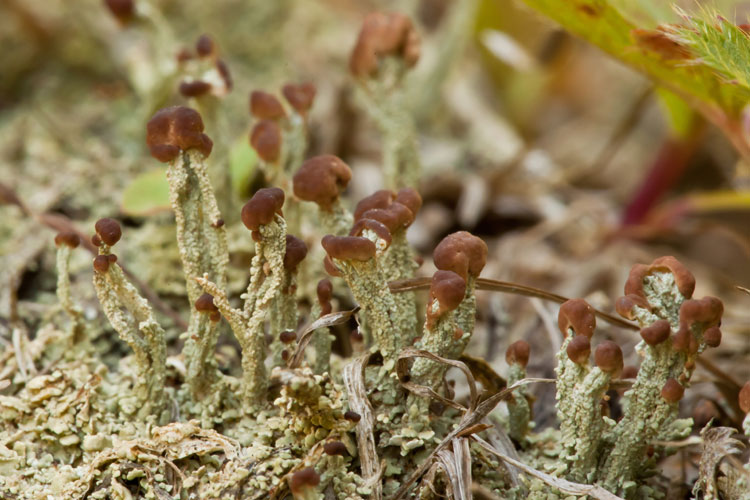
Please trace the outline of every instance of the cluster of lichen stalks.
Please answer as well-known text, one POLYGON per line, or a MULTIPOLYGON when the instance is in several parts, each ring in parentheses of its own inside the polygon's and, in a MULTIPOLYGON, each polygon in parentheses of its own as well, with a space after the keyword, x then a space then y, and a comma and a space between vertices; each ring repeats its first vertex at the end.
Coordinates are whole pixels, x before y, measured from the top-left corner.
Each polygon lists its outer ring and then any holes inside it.
MULTIPOLYGON (((175 213, 178 246, 192 307, 183 350, 185 383, 177 389, 180 401, 190 401, 190 413, 207 426, 220 422, 223 410, 237 401, 240 422, 259 443, 244 441, 254 462, 237 477, 257 490, 281 496, 288 491, 297 499, 322 498, 325 492, 340 498, 379 497, 396 491, 420 461, 434 458, 431 452, 461 418, 461 409, 432 403, 427 395, 406 389, 421 386, 447 401, 453 391, 445 382, 446 362, 460 358, 474 330, 476 282, 488 256, 486 243, 464 231, 447 236, 432 255, 437 270, 431 280, 423 328, 418 323, 418 301, 414 292, 392 292, 389 283, 414 277, 417 259, 405 236, 420 207, 422 199, 414 188, 376 191, 349 211, 340 197, 353 173, 341 159, 327 154, 304 160, 307 114, 316 93, 312 85, 284 87, 288 108, 270 93, 253 92, 250 111, 257 120, 250 137, 271 187, 258 190, 242 209, 241 220, 256 242, 247 289, 238 300, 227 293, 227 231, 208 176, 207 160, 213 148, 199 113, 185 106, 161 109, 147 124, 147 142, 152 155, 167 164, 171 203, 175 213), (360 335, 352 338, 360 357, 343 370, 331 363, 331 336, 327 327, 349 315, 332 313, 334 283, 339 296, 344 296, 341 277, 359 306, 360 335), (242 350, 242 377, 239 382, 219 372, 214 354, 222 318, 228 323, 242 350), (322 266, 309 265, 308 246, 298 235, 313 226, 325 237, 307 237, 311 253, 326 252, 322 266), (416 357, 399 378, 396 367, 411 346, 437 357, 416 357), (300 329, 299 302, 311 304, 306 328, 300 329), (314 203, 318 210, 306 210, 304 203, 314 203)), ((719 344, 722 303, 716 298, 691 299, 695 280, 675 258, 667 257, 633 268, 616 310, 624 317, 639 323, 643 340, 636 348, 643 359, 637 373, 623 373, 623 354, 613 341, 600 341, 589 363, 596 316, 583 300, 569 300, 560 309, 559 324, 564 340, 557 358, 557 411, 560 423, 559 444, 551 446, 530 432, 531 406, 521 385, 508 394, 506 429, 523 453, 542 464, 555 475, 579 484, 595 484, 627 497, 650 494, 645 479, 667 449, 656 444, 686 437, 692 422, 678 418, 678 405, 702 350, 719 344), (619 375, 636 379, 622 399, 623 415, 617 422, 608 417, 605 393, 619 375)), ((165 334, 148 303, 126 277, 111 250, 121 237, 120 225, 112 219, 100 219, 92 241, 100 251, 94 262, 94 284, 101 306, 114 329, 134 351, 136 375, 132 387, 139 419, 158 425, 167 425, 171 418, 165 334)), ((395 15, 374 15, 366 21, 352 58, 352 72, 360 79, 362 96, 384 129, 386 176, 389 185, 413 185, 420 175, 409 124, 398 107, 394 80, 417 60, 418 42, 407 18, 395 15)), ((467 440, 455 439, 453 454, 458 457, 463 442, 476 461, 467 474, 497 495, 546 498, 556 493, 554 486, 514 480, 491 453, 467 440)), ((61 234, 58 238, 59 296, 71 319, 74 341, 81 341, 81 313, 70 296, 66 262, 76 242, 74 235, 61 234)), ((524 379, 530 347, 521 340, 508 348, 509 386, 524 379)), ((451 475, 434 466, 412 493, 432 497, 435 488, 448 488, 457 496, 451 475)), ((489 432, 483 425, 463 437, 489 432)))

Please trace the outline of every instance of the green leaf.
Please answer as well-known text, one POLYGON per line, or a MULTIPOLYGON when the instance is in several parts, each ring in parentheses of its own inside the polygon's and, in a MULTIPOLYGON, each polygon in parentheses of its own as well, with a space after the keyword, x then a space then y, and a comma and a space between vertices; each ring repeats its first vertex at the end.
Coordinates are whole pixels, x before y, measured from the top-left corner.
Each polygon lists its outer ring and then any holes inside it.
POLYGON ((170 209, 169 186, 166 177, 166 168, 159 168, 142 173, 139 175, 128 185, 123 194, 121 209, 124 214, 134 216, 144 216, 153 214, 170 209))
POLYGON ((245 192, 254 173, 258 160, 256 152, 250 145, 246 135, 243 135, 236 140, 229 153, 229 161, 231 181, 234 191, 241 195, 246 194, 245 192))
POLYGON ((723 28, 709 29, 716 21, 697 18, 683 16, 688 25, 683 29, 670 24, 654 29, 642 29, 635 25, 609 0, 522 0, 527 4, 556 21, 569 31, 592 43, 621 61, 644 73, 658 84, 677 94, 707 119, 722 129, 741 154, 750 158, 750 147, 740 125, 742 110, 750 100, 750 90, 741 74, 748 71, 746 43, 740 36, 747 36, 737 27, 723 29, 724 38, 717 38, 715 31, 723 28), (724 50, 731 52, 731 59, 719 58, 717 45, 731 40, 733 44, 724 50), (737 80, 730 83, 725 75, 716 70, 722 70, 737 80), (689 32, 702 41, 703 47, 694 39, 685 36, 689 32), (708 54, 714 54, 713 58, 707 59, 708 54))
POLYGON ((663 88, 657 88, 655 92, 666 117, 671 130, 674 135, 680 138, 686 138, 690 136, 699 120, 699 116, 681 97, 674 93, 663 88))

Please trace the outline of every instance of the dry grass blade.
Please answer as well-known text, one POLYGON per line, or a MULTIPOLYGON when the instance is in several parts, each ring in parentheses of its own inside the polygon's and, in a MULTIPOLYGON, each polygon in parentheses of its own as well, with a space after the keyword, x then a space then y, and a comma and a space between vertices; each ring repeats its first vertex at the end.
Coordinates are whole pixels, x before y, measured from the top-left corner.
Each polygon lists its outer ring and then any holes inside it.
MULTIPOLYGON (((559 303, 563 303, 569 299, 567 297, 542 290, 534 287, 508 282, 483 278, 478 278, 476 282, 477 289, 482 290, 510 293, 528 297, 534 297, 559 303)), ((413 278, 411 279, 393 281, 389 283, 390 290, 395 293, 424 289, 428 289, 430 285, 430 278, 413 278)), ((595 309, 593 310, 596 316, 612 324, 635 331, 639 330, 638 326, 634 324, 608 313, 595 309)))
POLYGON ((529 475, 537 478, 549 485, 565 493, 574 495, 587 496, 600 500, 623 500, 622 498, 612 493, 597 485, 587 485, 573 482, 560 478, 555 477, 535 469, 498 451, 491 445, 476 435, 471 437, 487 451, 493 454, 508 464, 518 468, 529 475))
POLYGON ((374 438, 374 419, 372 407, 368 398, 364 378, 364 370, 370 355, 366 354, 355 359, 343 368, 343 378, 348 398, 349 408, 360 415, 360 419, 355 428, 357 439, 362 475, 372 490, 370 498, 377 500, 382 500, 381 469, 374 438))
POLYGON ((738 290, 743 292, 749 295, 750 295, 750 289, 747 288, 742 286, 736 285, 736 287, 738 290))
POLYGON ((359 306, 351 310, 332 313, 322 316, 307 326, 299 336, 299 340, 294 354, 290 359, 288 363, 288 368, 295 368, 299 366, 304 355, 305 349, 309 343, 315 330, 336 325, 348 321, 352 315, 359 311, 359 306))
POLYGON ((464 438, 453 439, 453 451, 446 449, 441 450, 436 456, 436 462, 444 472, 447 478, 448 493, 447 497, 457 500, 471 500, 471 489, 470 456, 464 453, 463 440, 468 446, 468 440, 464 438), (465 465, 463 462, 468 460, 468 477, 465 472, 465 465))
MULTIPOLYGON (((399 380, 404 380, 408 373, 408 360, 416 357, 420 357, 460 369, 466 377, 470 393, 470 403, 469 410, 473 410, 478 402, 478 394, 475 380, 471 371, 463 362, 440 357, 428 351, 411 348, 406 348, 401 353, 397 361, 396 368, 399 380)), ((406 382, 401 384, 409 390, 423 396, 427 394, 438 399, 442 402, 449 404, 455 408, 457 403, 448 400, 438 395, 430 388, 409 382, 406 382)))
POLYGON ((735 429, 728 427, 718 427, 714 428, 706 427, 701 432, 701 436, 703 443, 703 449, 701 455, 699 470, 699 477, 693 492, 696 496, 699 492, 703 493, 704 498, 719 498, 719 489, 717 485, 716 476, 717 469, 721 461, 733 455, 739 454, 743 446, 741 442, 733 437, 736 433, 735 429))
MULTIPOLYGON (((391 500, 398 500, 404 497, 413 484, 433 465, 439 453, 457 438, 475 430, 496 406, 501 401, 508 398, 515 389, 526 384, 539 382, 554 383, 554 379, 539 379, 529 378, 523 379, 480 402, 478 400, 478 394, 473 376, 467 366, 459 361, 442 358, 426 351, 421 351, 414 349, 406 349, 400 356, 397 362, 397 369, 400 380, 407 372, 404 367, 409 357, 424 357, 446 365, 459 368, 467 377, 468 384, 470 389, 471 401, 458 426, 441 441, 432 452, 407 479, 403 481, 401 485, 391 498, 391 500)), ((401 384, 409 390, 413 384, 401 384)))

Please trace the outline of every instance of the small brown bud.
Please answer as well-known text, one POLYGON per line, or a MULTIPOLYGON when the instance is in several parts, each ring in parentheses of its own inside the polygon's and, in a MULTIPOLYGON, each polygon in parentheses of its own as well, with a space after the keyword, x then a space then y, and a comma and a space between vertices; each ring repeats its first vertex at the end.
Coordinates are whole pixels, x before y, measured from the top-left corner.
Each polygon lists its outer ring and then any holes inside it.
POLYGON ((722 334, 721 330, 718 326, 714 326, 707 329, 704 333, 704 340, 707 346, 715 348, 721 344, 722 334))
POLYGON ((190 81, 185 81, 181 82, 179 86, 179 93, 185 97, 197 97, 205 95, 211 91, 211 84, 207 82, 200 80, 192 80, 190 81))
POLYGON ((286 236, 286 248, 283 263, 286 270, 290 272, 296 272, 298 266, 307 255, 308 249, 305 243, 300 239, 292 235, 288 234, 286 236))
POLYGON ((291 106, 301 115, 304 115, 308 112, 312 105, 316 94, 316 87, 311 83, 303 83, 298 85, 290 84, 283 85, 282 93, 291 106))
POLYGON ((319 205, 322 210, 329 210, 350 181, 352 173, 349 167, 339 158, 333 155, 319 155, 305 161, 293 177, 293 190, 295 195, 302 200, 314 202, 319 205))
POLYGON ((213 295, 206 293, 204 293, 196 300, 194 306, 198 312, 206 312, 208 313, 218 311, 218 309, 213 301, 213 295))
POLYGON ((530 344, 524 340, 518 340, 510 345, 507 350, 505 356, 507 364, 517 364, 524 368, 527 366, 530 354, 530 344))
POLYGON ((283 361, 288 361, 288 360, 290 356, 289 351, 288 351, 285 349, 281 351, 281 357, 283 361))
POLYGON ((109 246, 113 246, 120 240, 122 233, 119 223, 113 219, 109 218, 102 218, 97 221, 95 225, 95 231, 103 243, 109 246))
POLYGON ((679 402, 682 398, 684 393, 684 388, 675 378, 671 378, 666 381, 661 391, 661 397, 669 403, 675 403, 679 402))
POLYGON ((330 258, 341 260, 347 260, 366 261, 374 257, 376 253, 376 248, 374 243, 370 240, 364 237, 348 236, 341 236, 325 235, 321 241, 322 245, 330 258))
POLYGON ((131 21, 135 14, 135 6, 133 0, 103 0, 106 6, 114 17, 123 25, 124 25, 131 21))
POLYGON ((321 315, 326 315, 332 312, 331 298, 332 300, 332 284, 330 280, 325 278, 318 282, 316 291, 319 304, 321 308, 321 315))
POLYGON ((206 34, 202 34, 198 39, 196 43, 196 51, 200 58, 207 57, 213 54, 215 50, 215 44, 211 37, 206 34))
POLYGON ((583 299, 570 299, 561 305, 558 315, 558 326, 563 336, 568 336, 568 329, 572 329, 576 335, 585 335, 590 339, 593 335, 596 324, 596 321, 593 308, 583 299))
POLYGON ((65 245, 71 248, 77 248, 80 243, 80 237, 75 232, 69 231, 65 231, 57 234, 54 239, 55 245, 59 247, 65 245))
POLYGON ((585 335, 576 335, 568 344, 566 348, 566 354, 570 360, 577 364, 587 364, 589 360, 591 349, 589 338, 585 335))
POLYGON ((110 264, 110 265, 116 263, 117 261, 117 255, 113 254, 108 254, 107 257, 110 264))
POLYGON ((447 236, 438 244, 433 253, 434 264, 438 269, 452 271, 467 280, 469 275, 478 277, 486 262, 488 251, 486 243, 479 238, 465 231, 460 231, 447 236))
POLYGON ((344 456, 348 453, 345 445, 340 441, 330 441, 325 443, 323 448, 325 453, 330 456, 344 456))
POLYGON ((274 216, 281 213, 284 201, 284 192, 279 188, 260 188, 247 203, 242 207, 241 218, 243 223, 250 231, 258 231, 261 225, 265 225, 270 223, 274 220, 274 216))
POLYGON ((91 242, 94 246, 99 247, 103 244, 102 243, 101 239, 98 234, 94 234, 91 238, 91 242))
POLYGON ((739 392, 738 402, 740 407, 742 411, 746 413, 750 413, 750 381, 747 381, 739 392))
POLYGON ((250 113, 259 120, 278 120, 285 117, 285 112, 279 100, 273 95, 263 91, 257 90, 250 93, 250 113))
POLYGON ((287 344, 293 342, 297 339, 297 335, 295 331, 291 330, 286 330, 288 331, 284 331, 279 334, 279 339, 282 343, 287 344))
POLYGON ((357 413, 353 411, 349 410, 344 413, 344 418, 352 422, 357 423, 359 422, 361 418, 360 414, 357 413))
POLYGON ((669 338, 671 331, 670 323, 666 320, 658 320, 640 331, 640 335, 647 344, 653 346, 657 345, 665 341, 669 338))
POLYGON ((250 144, 262 160, 268 163, 274 163, 279 159, 281 152, 282 138, 281 129, 275 121, 269 120, 262 120, 253 127, 250 137, 250 144))
POLYGON ((311 466, 297 471, 291 476, 290 483, 290 488, 293 494, 298 494, 309 488, 313 488, 320 483, 320 476, 311 466))
POLYGON ((155 114, 147 124, 147 134, 146 139, 151 155, 161 162, 168 162, 174 160, 179 155, 180 151, 186 151, 190 149, 197 149, 206 157, 210 155, 213 144, 210 138, 203 133, 204 127, 200 113, 190 108, 182 106, 176 106, 162 109, 155 114))
POLYGON ((595 351, 595 363, 601 370, 612 375, 612 377, 617 377, 623 369, 623 354, 621 348, 615 342, 609 341, 604 341, 598 345, 595 351))
POLYGON ((393 202, 394 198, 393 192, 383 189, 385 190, 379 190, 368 196, 360 200, 357 204, 354 211, 354 220, 356 221, 363 217, 364 213, 372 209, 385 209, 393 202))
POLYGON ((440 306, 440 310, 439 314, 454 310, 459 306, 465 297, 466 289, 466 281, 459 275, 451 271, 437 270, 433 276, 430 288, 430 297, 437 300, 440 306))
POLYGON ((109 268, 110 263, 107 255, 97 255, 93 261, 93 267, 96 272, 103 273, 107 272, 109 268))

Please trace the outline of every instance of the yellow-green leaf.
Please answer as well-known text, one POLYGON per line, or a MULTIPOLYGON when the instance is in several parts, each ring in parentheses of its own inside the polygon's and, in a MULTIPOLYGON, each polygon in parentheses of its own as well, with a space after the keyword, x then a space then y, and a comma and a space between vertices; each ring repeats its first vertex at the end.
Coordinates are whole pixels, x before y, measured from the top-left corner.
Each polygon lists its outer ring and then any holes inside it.
POLYGON ((121 210, 124 214, 134 216, 144 216, 149 215, 170 209, 169 190, 169 186, 166 177, 166 168, 159 168, 142 173, 139 175, 128 185, 123 194, 121 210))
POLYGON ((234 191, 239 194, 243 195, 254 173, 258 158, 256 152, 250 145, 247 136, 245 134, 236 140, 230 151, 229 158, 231 180, 234 191))

